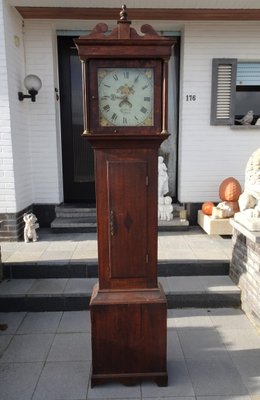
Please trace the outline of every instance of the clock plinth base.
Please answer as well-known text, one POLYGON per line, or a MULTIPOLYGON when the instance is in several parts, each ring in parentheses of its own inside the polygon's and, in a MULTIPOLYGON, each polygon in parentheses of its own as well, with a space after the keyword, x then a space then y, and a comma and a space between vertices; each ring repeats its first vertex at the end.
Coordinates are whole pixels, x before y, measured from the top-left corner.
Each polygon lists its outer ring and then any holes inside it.
POLYGON ((149 380, 156 382, 158 386, 167 386, 168 380, 166 354, 167 332, 167 306, 165 296, 161 287, 149 289, 111 290, 100 290, 96 284, 93 292, 90 304, 90 308, 92 327, 92 366, 91 387, 108 382, 115 381, 127 385, 134 385, 149 380))
POLYGON ((92 388, 96 386, 112 382, 117 382, 125 386, 134 386, 140 384, 145 381, 152 381, 156 383, 160 387, 164 387, 168 386, 168 376, 166 371, 165 373, 143 374, 106 374, 104 375, 92 374, 91 379, 91 386, 92 388))

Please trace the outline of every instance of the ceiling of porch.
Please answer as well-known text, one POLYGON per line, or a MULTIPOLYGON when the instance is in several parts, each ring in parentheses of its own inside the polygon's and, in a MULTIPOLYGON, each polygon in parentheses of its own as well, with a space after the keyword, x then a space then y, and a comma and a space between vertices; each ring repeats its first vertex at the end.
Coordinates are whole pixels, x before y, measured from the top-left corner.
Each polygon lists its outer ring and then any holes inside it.
MULTIPOLYGON (((209 9, 260 9, 260 4, 259 0, 188 0, 160 0, 160 8, 189 9, 189 8, 198 9, 204 8, 209 9)), ((96 7, 118 8, 119 4, 118 0, 87 0, 74 0, 73 2, 70 0, 56 0, 54 3, 53 0, 9 0, 9 3, 14 6, 41 7, 70 7, 74 8, 81 7, 83 8, 96 7)), ((129 0, 126 2, 127 8, 138 8, 140 7, 149 9, 152 8, 158 8, 158 0, 151 0, 147 1, 141 0, 129 0)))
MULTIPOLYGON (((127 6, 129 18, 135 20, 156 20, 160 21, 169 20, 175 21, 196 20, 200 21, 207 20, 229 20, 231 21, 260 20, 260 4, 259 0, 223 0, 161 0, 159 8, 158 5, 158 0, 150 0, 149 2, 142 0, 128 0, 127 6)), ((8 0, 11 6, 14 6, 24 19, 47 19, 102 20, 115 20, 115 16, 119 15, 120 8, 118 5, 118 0, 89 0, 86 5, 86 0, 56 0, 55 3, 51 0, 12 0, 8 0)))

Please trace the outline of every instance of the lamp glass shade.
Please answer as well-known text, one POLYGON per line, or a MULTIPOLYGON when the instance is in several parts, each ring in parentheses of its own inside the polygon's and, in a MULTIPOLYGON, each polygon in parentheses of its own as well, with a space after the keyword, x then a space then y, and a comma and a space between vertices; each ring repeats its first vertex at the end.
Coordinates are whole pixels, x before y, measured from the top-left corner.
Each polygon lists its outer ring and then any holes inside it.
POLYGON ((30 90, 34 90, 38 92, 42 86, 42 83, 39 77, 31 74, 32 75, 27 75, 24 80, 24 84, 25 88, 29 91, 30 90))

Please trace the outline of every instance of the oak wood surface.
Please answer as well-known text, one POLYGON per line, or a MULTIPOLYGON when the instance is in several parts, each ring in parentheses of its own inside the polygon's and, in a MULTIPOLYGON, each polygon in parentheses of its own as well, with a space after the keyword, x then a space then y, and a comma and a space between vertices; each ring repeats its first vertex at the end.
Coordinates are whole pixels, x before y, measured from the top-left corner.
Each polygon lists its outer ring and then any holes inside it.
POLYGON ((167 117, 166 108, 162 105, 168 95, 162 86, 167 77, 164 64, 171 55, 171 47, 175 42, 158 35, 149 24, 141 27, 142 37, 130 25, 130 21, 125 20, 126 12, 122 10, 117 26, 111 33, 106 34, 108 29, 106 24, 97 24, 89 35, 83 36, 75 41, 81 59, 85 64, 83 71, 83 86, 85 114, 85 136, 94 148, 95 160, 98 238, 99 284, 94 288, 90 304, 92 339, 92 369, 91 386, 115 380, 125 384, 135 384, 150 378, 162 386, 167 385, 166 338, 166 300, 162 289, 157 282, 157 241, 158 149, 163 140, 168 137, 165 121, 167 117), (98 66, 113 66, 125 68, 142 67, 146 65, 153 69, 154 81, 154 124, 150 126, 117 127, 113 128, 99 125, 98 89, 97 70, 98 66))

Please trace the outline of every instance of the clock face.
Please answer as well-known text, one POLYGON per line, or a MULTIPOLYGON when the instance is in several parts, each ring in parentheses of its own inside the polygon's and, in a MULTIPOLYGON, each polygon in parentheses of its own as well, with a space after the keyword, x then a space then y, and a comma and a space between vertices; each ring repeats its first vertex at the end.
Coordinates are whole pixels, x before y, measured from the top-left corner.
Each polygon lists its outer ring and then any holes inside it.
POLYGON ((98 76, 98 91, 99 113, 99 125, 103 127, 108 126, 145 126, 149 127, 154 125, 154 79, 153 68, 98 68, 97 72, 98 76))

